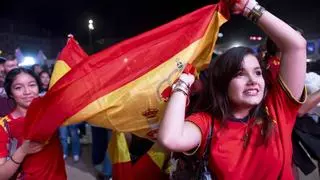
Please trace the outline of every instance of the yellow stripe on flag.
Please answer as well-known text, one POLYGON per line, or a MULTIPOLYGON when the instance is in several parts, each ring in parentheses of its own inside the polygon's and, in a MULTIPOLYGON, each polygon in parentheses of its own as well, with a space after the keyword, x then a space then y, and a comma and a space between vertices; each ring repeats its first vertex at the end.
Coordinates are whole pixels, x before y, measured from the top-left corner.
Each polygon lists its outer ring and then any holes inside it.
POLYGON ((159 169, 163 169, 163 167, 168 157, 169 153, 162 148, 161 148, 156 142, 148 152, 147 152, 149 156, 152 160, 159 168, 159 169))
POLYGON ((50 88, 63 76, 69 71, 72 69, 68 66, 68 64, 63 60, 57 60, 55 64, 54 69, 55 70, 51 77, 50 82, 49 88, 50 88))
MULTIPOLYGON (((220 13, 216 12, 214 13, 204 36, 200 39, 191 44, 164 63, 139 78, 108 94, 99 98, 95 101, 89 104, 84 108, 65 122, 66 125, 80 122, 87 118, 89 123, 102 127, 111 128, 117 131, 126 132, 133 132, 139 136, 153 139, 149 133, 154 130, 158 129, 159 122, 162 118, 166 104, 161 97, 161 92, 167 87, 172 85, 182 72, 186 64, 191 63, 199 69, 201 69, 207 65, 211 59, 211 57, 219 28, 226 20, 220 13)), ((85 87, 86 82, 83 82, 85 87)))
POLYGON ((108 151, 110 159, 112 163, 113 164, 129 162, 131 162, 130 154, 124 133, 117 132, 113 132, 112 135, 111 140, 108 147, 108 151))

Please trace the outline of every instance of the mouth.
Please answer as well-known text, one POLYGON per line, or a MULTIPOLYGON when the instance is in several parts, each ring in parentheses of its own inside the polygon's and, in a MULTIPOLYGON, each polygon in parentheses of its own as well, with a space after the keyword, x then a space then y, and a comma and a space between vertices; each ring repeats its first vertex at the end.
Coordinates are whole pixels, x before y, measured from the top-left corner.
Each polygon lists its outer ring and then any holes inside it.
POLYGON ((35 97, 28 97, 23 99, 26 101, 27 102, 31 102, 35 97))
POLYGON ((259 89, 255 88, 249 88, 251 89, 246 89, 244 92, 245 95, 248 96, 257 96, 259 93, 259 89))

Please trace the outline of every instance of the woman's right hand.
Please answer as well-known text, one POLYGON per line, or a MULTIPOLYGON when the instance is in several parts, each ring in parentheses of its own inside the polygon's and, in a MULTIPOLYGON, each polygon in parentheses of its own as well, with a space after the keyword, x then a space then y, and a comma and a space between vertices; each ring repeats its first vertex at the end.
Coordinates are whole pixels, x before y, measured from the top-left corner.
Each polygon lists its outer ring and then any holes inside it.
POLYGON ((28 140, 25 140, 21 146, 21 148, 24 154, 25 153, 26 155, 31 154, 33 154, 38 152, 42 150, 44 146, 44 144, 42 143, 40 143, 28 140))
POLYGON ((190 86, 194 83, 195 79, 195 76, 193 74, 189 73, 190 74, 182 73, 180 77, 179 78, 180 80, 188 84, 189 87, 192 87, 190 86))

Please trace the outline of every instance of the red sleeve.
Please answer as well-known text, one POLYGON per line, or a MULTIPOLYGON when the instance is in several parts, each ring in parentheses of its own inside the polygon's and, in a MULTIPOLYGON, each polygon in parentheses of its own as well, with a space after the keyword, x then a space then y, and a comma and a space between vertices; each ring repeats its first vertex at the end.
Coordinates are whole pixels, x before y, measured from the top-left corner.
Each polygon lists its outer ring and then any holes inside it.
POLYGON ((304 90, 302 95, 300 99, 298 100, 293 97, 292 94, 283 81, 280 75, 278 78, 275 83, 273 83, 271 88, 268 93, 266 99, 266 103, 269 115, 271 115, 271 116, 276 123, 279 123, 287 126, 288 124, 290 128, 293 128, 296 118, 299 109, 304 102, 306 98, 306 90, 304 90))
POLYGON ((196 113, 192 114, 186 118, 186 121, 192 122, 194 124, 200 129, 201 133, 201 142, 200 146, 191 153, 187 153, 191 155, 195 153, 199 149, 201 153, 202 151, 203 153, 207 137, 209 133, 211 122, 211 118, 209 114, 200 112, 201 113, 196 113))
POLYGON ((7 157, 8 153, 7 145, 8 143, 8 138, 7 134, 3 128, 3 127, 0 126, 0 158, 2 158, 7 157))

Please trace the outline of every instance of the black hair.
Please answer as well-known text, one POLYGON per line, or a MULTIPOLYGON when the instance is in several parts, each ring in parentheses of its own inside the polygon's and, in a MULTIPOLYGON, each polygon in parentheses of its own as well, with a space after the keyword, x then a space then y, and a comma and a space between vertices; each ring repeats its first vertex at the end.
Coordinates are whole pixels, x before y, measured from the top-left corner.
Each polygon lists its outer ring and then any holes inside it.
POLYGON ((12 96, 11 87, 16 78, 16 76, 22 73, 23 73, 27 74, 31 76, 35 79, 38 86, 39 92, 40 92, 41 83, 39 78, 32 70, 21 67, 19 67, 10 71, 6 76, 4 83, 4 88, 8 97, 11 98, 12 98, 12 96))
POLYGON ((11 61, 16 60, 16 56, 12 54, 8 54, 4 57, 6 61, 11 61))

